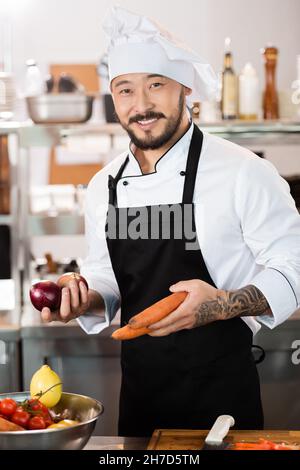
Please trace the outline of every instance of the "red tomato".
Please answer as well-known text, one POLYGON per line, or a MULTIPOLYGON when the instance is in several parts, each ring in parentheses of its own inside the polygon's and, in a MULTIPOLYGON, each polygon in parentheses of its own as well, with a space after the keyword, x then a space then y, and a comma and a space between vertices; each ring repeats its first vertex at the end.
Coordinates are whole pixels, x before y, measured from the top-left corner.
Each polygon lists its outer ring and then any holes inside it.
POLYGON ((15 401, 15 400, 8 398, 4 399, 0 402, 0 413, 4 415, 5 416, 9 416, 13 415, 16 410, 17 406, 17 404, 15 401))
POLYGON ((11 420, 11 421, 18 425, 23 427, 26 428, 27 426, 27 424, 30 418, 30 414, 27 412, 22 410, 18 410, 12 415, 11 420))
POLYGON ((54 423, 49 413, 49 411, 47 407, 41 402, 37 399, 31 399, 27 401, 31 409, 28 411, 33 411, 35 416, 42 416, 44 419, 46 427, 54 423))
POLYGON ((31 399, 27 401, 30 406, 30 409, 33 411, 40 411, 44 414, 48 414, 48 408, 42 403, 37 399, 31 399))
POLYGON ((48 416, 43 415, 45 416, 43 416, 45 423, 46 427, 47 427, 53 424, 53 421, 49 414, 48 415, 48 416))
POLYGON ((31 418, 30 419, 28 423, 28 429, 32 430, 45 429, 46 427, 45 421, 43 417, 41 416, 35 416, 31 418))

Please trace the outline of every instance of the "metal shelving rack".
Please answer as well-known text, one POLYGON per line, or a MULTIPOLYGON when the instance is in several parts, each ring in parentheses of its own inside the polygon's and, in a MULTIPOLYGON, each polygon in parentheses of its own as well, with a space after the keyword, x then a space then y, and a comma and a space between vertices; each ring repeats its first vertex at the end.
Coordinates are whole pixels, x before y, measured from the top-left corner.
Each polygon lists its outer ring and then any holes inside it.
MULTIPOLYGON (((90 123, 74 125, 35 125, 30 122, 22 123, 15 122, 5 123, 0 123, 0 134, 9 135, 9 150, 12 180, 11 191, 11 203, 12 211, 10 216, 0 216, 0 223, 6 223, 11 227, 12 239, 12 271, 15 282, 16 309, 20 316, 20 304, 21 292, 27 291, 30 286, 29 274, 31 237, 35 235, 71 235, 84 233, 84 217, 79 215, 59 215, 54 217, 39 215, 31 215, 29 209, 29 197, 30 181, 29 166, 30 148, 36 146, 51 147, 60 144, 70 136, 103 135, 110 136, 111 145, 113 149, 116 136, 122 136, 127 135, 119 124, 104 124, 90 123), (21 287, 20 278, 20 271, 23 271, 23 282, 21 287)), ((300 145, 300 122, 282 121, 267 121, 255 122, 233 121, 233 122, 205 123, 196 122, 202 130, 220 136, 238 144, 246 146, 283 145, 300 145)))
POLYGON ((11 276, 14 282, 14 308, 11 310, 1 310, 0 312, 2 321, 6 324, 13 324, 18 325, 21 312, 21 282, 19 260, 19 247, 21 241, 19 227, 19 202, 20 198, 19 187, 19 168, 18 151, 19 147, 18 134, 18 126, 1 124, 0 127, 0 135, 8 135, 8 150, 10 170, 10 201, 11 213, 7 215, 0 215, 0 224, 6 225, 10 228, 11 242, 11 276))

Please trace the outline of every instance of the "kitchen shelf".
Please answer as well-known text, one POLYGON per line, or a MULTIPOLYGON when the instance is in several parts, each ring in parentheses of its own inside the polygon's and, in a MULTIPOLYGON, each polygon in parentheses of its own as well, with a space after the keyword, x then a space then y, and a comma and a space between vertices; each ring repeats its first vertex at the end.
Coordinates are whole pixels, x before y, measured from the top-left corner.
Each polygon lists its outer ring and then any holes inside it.
POLYGON ((61 215, 53 216, 33 215, 28 216, 28 230, 31 236, 58 235, 84 235, 84 216, 76 215, 61 215))
MULTIPOLYGON (((280 121, 244 121, 236 120, 234 121, 224 121, 212 123, 208 123, 197 121, 194 122, 203 130, 243 145, 280 145, 285 145, 289 144, 294 145, 300 144, 300 122, 279 120, 280 121)), ((34 130, 30 125, 21 129, 21 139, 24 145, 28 145, 29 141, 35 141, 35 145, 48 142, 52 145, 59 142, 64 138, 71 136, 77 136, 89 134, 103 135, 109 135, 111 139, 111 146, 114 146, 115 137, 127 135, 119 123, 108 124, 91 124, 90 123, 72 126, 59 125, 53 126, 34 126, 34 130)))
POLYGON ((7 144, 9 168, 9 198, 10 214, 0 214, 0 225, 8 227, 10 238, 10 263, 11 267, 10 272, 11 279, 4 279, 0 280, 0 296, 2 300, 0 302, 0 324, 3 324, 4 318, 9 318, 10 324, 19 324, 21 313, 21 276, 19 263, 20 247, 19 215, 20 211, 19 196, 19 158, 18 160, 19 150, 18 132, 19 126, 17 123, 9 122, 0 122, 0 136, 7 136, 7 144))
MULTIPOLYGON (((238 120, 231 121, 205 122, 194 121, 201 129, 210 133, 224 137, 235 142, 239 141, 243 143, 259 144, 263 143, 272 145, 283 144, 300 144, 300 121, 281 120, 244 121, 238 120)), ((18 134, 20 146, 26 148, 33 146, 50 146, 58 144, 65 138, 71 136, 77 136, 90 134, 99 135, 106 135, 110 136, 113 147, 115 137, 127 135, 121 125, 117 123, 88 122, 83 124, 71 124, 35 125, 30 120, 23 123, 15 122, 0 122, 0 134, 14 133, 18 134)))
POLYGON ((235 120, 226 122, 224 121, 213 123, 205 123, 197 122, 198 126, 203 130, 240 144, 245 145, 300 145, 300 121, 279 120, 245 121, 235 120))
POLYGON ((197 124, 201 127, 205 127, 209 128, 211 132, 216 133, 228 132, 235 133, 253 132, 268 133, 278 132, 285 133, 295 133, 299 132, 300 126, 300 121, 280 120, 269 120, 253 121, 235 120, 230 121, 220 121, 213 123, 208 123, 197 121, 197 124))

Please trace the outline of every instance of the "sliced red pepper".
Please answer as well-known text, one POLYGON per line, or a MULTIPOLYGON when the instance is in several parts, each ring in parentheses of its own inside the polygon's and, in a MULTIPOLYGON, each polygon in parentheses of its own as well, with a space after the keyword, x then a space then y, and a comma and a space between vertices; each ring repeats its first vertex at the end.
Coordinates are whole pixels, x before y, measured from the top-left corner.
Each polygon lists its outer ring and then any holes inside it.
POLYGON ((245 442, 239 442, 234 444, 234 449, 237 450, 300 450, 300 446, 298 445, 291 445, 283 443, 278 444, 273 442, 269 440, 263 439, 261 437, 257 443, 245 442))

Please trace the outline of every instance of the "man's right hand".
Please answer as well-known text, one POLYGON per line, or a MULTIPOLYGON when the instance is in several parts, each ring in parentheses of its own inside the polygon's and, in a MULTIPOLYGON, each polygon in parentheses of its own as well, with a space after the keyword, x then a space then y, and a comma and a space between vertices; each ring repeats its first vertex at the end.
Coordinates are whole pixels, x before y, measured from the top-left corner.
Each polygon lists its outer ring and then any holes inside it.
POLYGON ((62 293, 60 309, 56 311, 52 311, 46 307, 42 309, 41 313, 41 317, 44 322, 48 323, 54 321, 60 321, 66 323, 86 313, 89 308, 91 303, 90 299, 89 292, 85 284, 82 282, 77 283, 77 280, 71 280, 68 285, 69 286, 62 289, 62 293))

